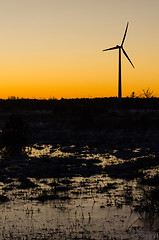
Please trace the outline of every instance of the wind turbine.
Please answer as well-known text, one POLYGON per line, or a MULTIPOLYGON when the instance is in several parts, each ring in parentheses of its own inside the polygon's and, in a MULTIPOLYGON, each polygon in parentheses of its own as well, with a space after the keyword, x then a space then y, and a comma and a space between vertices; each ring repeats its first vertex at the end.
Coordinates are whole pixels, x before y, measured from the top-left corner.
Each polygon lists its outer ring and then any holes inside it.
POLYGON ((126 52, 123 47, 123 46, 126 36, 128 28, 129 23, 128 21, 125 31, 121 45, 116 45, 116 46, 111 48, 105 49, 102 51, 107 51, 117 49, 119 49, 119 72, 118 87, 118 97, 119 99, 122 98, 122 94, 121 81, 121 50, 122 50, 124 54, 131 64, 133 68, 135 68, 132 62, 128 56, 126 52))

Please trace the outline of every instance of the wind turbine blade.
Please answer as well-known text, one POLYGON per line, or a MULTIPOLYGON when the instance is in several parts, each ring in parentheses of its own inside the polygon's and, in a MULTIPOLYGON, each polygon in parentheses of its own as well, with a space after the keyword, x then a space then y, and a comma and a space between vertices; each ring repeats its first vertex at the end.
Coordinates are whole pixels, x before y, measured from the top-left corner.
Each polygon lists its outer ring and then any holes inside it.
POLYGON ((120 48, 118 47, 120 46, 117 46, 110 48, 102 50, 105 51, 112 50, 120 48))
POLYGON ((125 31, 121 45, 121 48, 123 46, 125 39, 127 33, 128 27, 129 22, 128 21, 125 31))
POLYGON ((124 54, 127 58, 133 67, 134 68, 135 68, 132 62, 123 48, 122 49, 124 54))

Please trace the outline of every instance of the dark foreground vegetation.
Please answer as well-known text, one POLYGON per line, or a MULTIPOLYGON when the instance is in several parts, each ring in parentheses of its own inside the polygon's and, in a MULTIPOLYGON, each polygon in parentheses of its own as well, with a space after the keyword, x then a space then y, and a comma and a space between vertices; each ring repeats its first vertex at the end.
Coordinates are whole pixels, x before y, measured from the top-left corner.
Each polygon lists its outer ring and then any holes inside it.
MULTIPOLYGON (((0 182, 4 184, 0 198, 1 203, 9 202, 12 198, 8 193, 12 192, 15 188, 22 191, 30 189, 31 193, 25 195, 28 201, 36 201, 43 203, 50 201, 69 201, 75 198, 81 197, 81 191, 85 191, 86 195, 95 194, 104 194, 107 200, 99 206, 102 209, 113 206, 119 209, 126 205, 130 206, 132 212, 136 212, 140 215, 138 219, 127 226, 125 232, 130 232, 138 220, 149 221, 153 229, 155 238, 159 228, 158 221, 159 217, 158 213, 159 209, 159 135, 159 98, 125 98, 119 101, 117 98, 105 98, 103 99, 83 99, 39 100, 20 99, 12 100, 0 100, 0 145, 1 149, 0 170, 0 182), (74 179, 81 176, 84 180, 77 184, 74 179), (94 182, 90 180, 92 176, 98 176, 94 182), (40 184, 46 185, 46 189, 41 189, 40 184), (118 189, 122 185, 123 189, 122 194, 118 189), (39 155, 39 151, 44 152, 39 155), (118 181, 123 181, 121 185, 118 181), (55 154, 60 151, 59 155, 55 154), (48 147, 49 151, 45 151, 48 147)), ((88 238, 74 238, 70 236, 70 239, 98 239, 86 234, 88 238)), ((99 239, 117 239, 106 236, 99 239)), ((91 195, 94 200, 96 195, 91 195)), ((47 239, 56 239, 55 237, 49 238, 47 239)))
POLYGON ((110 146, 115 144, 119 145, 126 144, 135 144, 138 146, 142 144, 149 144, 153 147, 158 148, 159 120, 159 98, 125 98, 120 101, 116 98, 104 98, 102 99, 77 99, 45 100, 31 100, 27 99, 7 100, 0 100, 0 127, 3 131, 1 145, 7 145, 12 143, 18 146, 17 140, 22 144, 20 145, 26 144, 26 139, 28 144, 35 143, 49 143, 54 144, 62 143, 75 144, 76 142, 79 144, 107 144, 110 146), (16 135, 20 133, 22 133, 16 138, 16 135))

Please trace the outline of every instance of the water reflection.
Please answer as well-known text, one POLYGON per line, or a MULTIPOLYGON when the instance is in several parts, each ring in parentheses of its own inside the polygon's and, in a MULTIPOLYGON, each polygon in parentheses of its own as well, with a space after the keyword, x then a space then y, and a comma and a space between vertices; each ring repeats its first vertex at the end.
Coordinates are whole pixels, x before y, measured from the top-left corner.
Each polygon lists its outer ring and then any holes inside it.
POLYGON ((38 145, 37 144, 33 145, 30 149, 30 147, 26 147, 26 151, 29 157, 34 157, 39 158, 43 156, 54 157, 64 157, 62 158, 72 156, 74 155, 71 153, 66 152, 62 152, 60 147, 58 147, 54 149, 52 146, 53 145, 38 145))
MULTIPOLYGON (((116 204, 121 200, 122 193, 121 195, 122 182, 120 182, 120 188, 115 190, 104 193, 96 193, 95 188, 101 181, 103 185, 105 185, 112 180, 105 177, 104 181, 100 176, 98 177, 92 177, 91 179, 77 178, 73 179, 74 187, 71 191, 72 197, 67 200, 55 199, 50 201, 42 202, 35 200, 30 201, 24 198, 20 198, 16 201, 0 205, 1 214, 0 225, 0 237, 3 239, 11 239, 11 236, 22 239, 25 234, 28 238, 43 239, 41 238, 50 239, 74 239, 76 238, 81 239, 86 238, 101 239, 105 236, 120 239, 140 239, 138 238, 146 239, 148 236, 153 238, 157 234, 153 231, 156 229, 157 223, 153 224, 153 229, 148 228, 148 220, 145 214, 142 215, 137 212, 132 210, 131 206, 124 204, 124 197, 120 207, 116 204), (77 196, 73 191, 73 190, 78 192, 77 196)), ((45 183, 45 187, 51 180, 44 179, 39 181, 45 183)), ((25 197, 25 193, 30 194, 26 190, 20 193, 25 197)), ((34 190, 30 195, 33 195, 34 190)))
MULTIPOLYGON (((125 161, 124 160, 113 155, 109 153, 92 153, 92 149, 88 149, 90 148, 87 146, 84 147, 77 151, 76 152, 76 147, 77 146, 73 145, 68 148, 61 146, 54 147, 51 145, 40 145, 36 144, 31 147, 26 147, 26 150, 25 150, 29 157, 40 158, 43 156, 52 157, 66 158, 69 157, 76 157, 77 159, 94 160, 98 160, 98 164, 96 165, 102 165, 103 167, 107 165, 123 163, 125 161)), ((114 152, 116 152, 115 149, 114 152)))
MULTIPOLYGON (((5 182, 2 178, 1 190, 0 195, 7 196, 10 201, 0 205, 1 216, 0 221, 0 239, 23 239, 24 234, 28 239, 81 239, 116 239, 154 239, 157 235, 159 215, 158 217, 158 188, 144 184, 141 180, 145 179, 148 174, 152 176, 158 174, 157 162, 154 155, 148 152, 147 155, 143 149, 129 149, 125 150, 113 149, 100 149, 87 146, 83 147, 71 146, 62 146, 42 145, 36 144, 25 149, 28 156, 25 160, 20 158, 14 159, 5 159, 4 170, 5 182), (114 177, 110 177, 110 173, 105 170, 105 166, 126 166, 131 163, 138 175, 129 180, 118 175, 114 172, 114 177), (142 176, 139 170, 142 169, 142 176)), ((1 161, 1 167, 3 166, 1 161)))

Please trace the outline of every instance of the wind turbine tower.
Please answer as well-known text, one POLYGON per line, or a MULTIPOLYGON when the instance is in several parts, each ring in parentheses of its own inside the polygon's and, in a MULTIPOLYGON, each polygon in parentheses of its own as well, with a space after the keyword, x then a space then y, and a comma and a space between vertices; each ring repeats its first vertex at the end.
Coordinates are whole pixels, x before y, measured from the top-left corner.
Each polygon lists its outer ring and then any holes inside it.
POLYGON ((122 51, 131 64, 133 68, 135 68, 132 62, 128 56, 126 52, 123 47, 123 46, 126 36, 128 28, 129 22, 128 22, 126 27, 124 35, 122 41, 121 45, 116 45, 116 46, 111 48, 105 49, 102 51, 107 51, 117 49, 119 49, 119 70, 118 85, 118 97, 119 99, 122 98, 122 93, 121 78, 121 49, 122 51))

